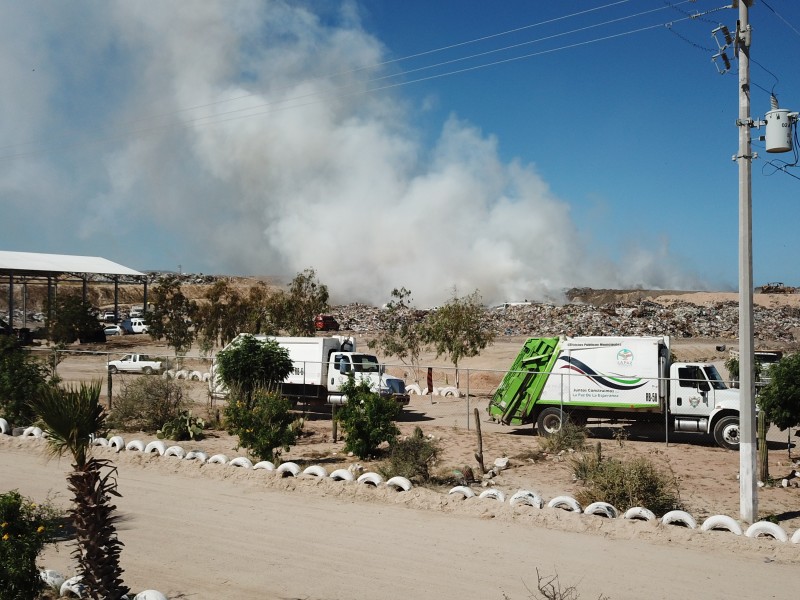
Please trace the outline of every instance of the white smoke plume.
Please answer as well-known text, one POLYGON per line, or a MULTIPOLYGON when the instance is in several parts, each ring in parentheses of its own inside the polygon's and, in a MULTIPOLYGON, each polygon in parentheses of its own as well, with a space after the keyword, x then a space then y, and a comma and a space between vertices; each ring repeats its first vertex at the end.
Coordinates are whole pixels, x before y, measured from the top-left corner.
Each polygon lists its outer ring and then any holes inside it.
MULTIPOLYGON (((404 100, 402 88, 363 94, 367 79, 385 74, 378 68, 361 69, 387 59, 380 41, 361 28, 357 5, 346 3, 336 14, 314 15, 315 3, 207 0, 189 5, 181 2, 11 3, 0 30, 4 52, 0 72, 6 81, 20 81, 19 94, 0 95, 3 113, 22 115, 1 125, 3 138, 15 142, 42 140, 31 155, 0 160, 0 192, 3 202, 42 214, 44 239, 64 241, 41 251, 101 255, 137 268, 173 268, 178 264, 207 272, 282 276, 285 280, 311 266, 337 302, 385 302, 392 287, 410 288, 418 306, 429 306, 478 289, 486 303, 557 298, 568 287, 697 287, 698 282, 678 268, 667 250, 628 249, 624 268, 581 239, 566 201, 554 196, 533 165, 500 160, 497 139, 453 114, 442 124, 434 147, 426 147, 410 116, 420 108, 404 100)), ((0 152, 3 157, 27 152, 27 147, 13 146, 0 152)))

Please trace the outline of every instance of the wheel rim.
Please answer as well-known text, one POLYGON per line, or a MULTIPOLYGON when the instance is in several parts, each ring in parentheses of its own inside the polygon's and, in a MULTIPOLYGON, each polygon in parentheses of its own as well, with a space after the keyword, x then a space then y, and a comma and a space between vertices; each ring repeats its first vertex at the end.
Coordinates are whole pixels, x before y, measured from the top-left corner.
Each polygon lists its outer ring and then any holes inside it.
POLYGON ((561 428, 561 419, 560 415, 556 414, 545 415, 545 417, 543 420, 543 426, 546 433, 551 434, 557 433, 561 428))
POLYGON ((723 429, 722 434, 722 439, 727 443, 733 445, 738 445, 740 442, 740 435, 739 428, 738 424, 730 424, 723 429))

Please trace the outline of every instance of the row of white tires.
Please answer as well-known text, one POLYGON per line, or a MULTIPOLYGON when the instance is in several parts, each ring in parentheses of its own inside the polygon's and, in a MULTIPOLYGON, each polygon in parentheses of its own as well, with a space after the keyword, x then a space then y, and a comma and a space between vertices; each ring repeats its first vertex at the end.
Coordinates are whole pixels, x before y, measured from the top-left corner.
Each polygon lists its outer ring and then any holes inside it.
POLYGON ((211 456, 201 451, 185 451, 183 447, 177 445, 167 446, 162 440, 155 440, 146 444, 141 440, 132 440, 126 444, 121 436, 115 436, 109 439, 98 437, 93 440, 93 446, 107 447, 116 452, 124 450, 132 452, 155 453, 163 457, 174 457, 184 460, 194 460, 206 464, 218 464, 247 469, 273 471, 280 476, 329 478, 335 481, 353 481, 374 486, 384 485, 398 491, 409 491, 413 486, 407 478, 396 476, 384 482, 383 477, 377 473, 367 472, 357 477, 351 470, 341 468, 329 473, 322 465, 313 465, 303 469, 294 462, 285 462, 277 466, 269 461, 261 461, 254 464, 249 458, 241 456, 230 459, 224 454, 215 454, 211 456))
POLYGON ((208 382, 211 378, 211 374, 207 372, 202 374, 200 371, 192 371, 183 369, 181 370, 168 369, 161 375, 165 379, 173 379, 208 382))
POLYGON ((460 397, 463 395, 455 386, 435 387, 430 391, 427 387, 422 388, 417 384, 410 384, 406 386, 406 392, 410 395, 414 394, 419 395, 427 395, 460 397))
MULTIPOLYGON (((58 593, 60 597, 69 597, 74 596, 82 599, 86 593, 86 588, 82 582, 82 576, 78 575, 70 578, 65 578, 60 572, 49 569, 43 569, 39 574, 42 581, 46 587, 58 593)), ((134 596, 132 600, 167 600, 166 596, 157 590, 144 590, 134 596)), ((123 598, 128 598, 128 596, 123 596, 123 598)))
MULTIPOLYGON (((722 530, 752 538, 771 537, 781 542, 800 543, 800 528, 790 537, 782 527, 769 521, 760 521, 753 524, 743 531, 741 526, 734 518, 724 515, 715 515, 706 519, 699 527, 700 531, 722 530)), ((553 498, 546 505, 549 508, 565 510, 571 512, 599 516, 611 519, 619 518, 620 512, 617 508, 607 502, 595 502, 584 508, 574 497, 564 495, 553 498)), ((653 512, 643 507, 632 507, 623 513, 622 518, 630 520, 659 521, 663 525, 677 525, 692 529, 698 529, 697 521, 686 511, 678 510, 669 511, 659 519, 653 512)), ((509 502, 512 506, 524 505, 542 509, 545 505, 544 501, 540 495, 530 490, 519 490, 510 497, 509 502)), ((476 496, 481 499, 488 498, 504 503, 506 497, 504 491, 494 488, 488 488, 476 496)), ((450 495, 466 499, 476 497, 475 492, 467 486, 455 486, 449 491, 450 495)))

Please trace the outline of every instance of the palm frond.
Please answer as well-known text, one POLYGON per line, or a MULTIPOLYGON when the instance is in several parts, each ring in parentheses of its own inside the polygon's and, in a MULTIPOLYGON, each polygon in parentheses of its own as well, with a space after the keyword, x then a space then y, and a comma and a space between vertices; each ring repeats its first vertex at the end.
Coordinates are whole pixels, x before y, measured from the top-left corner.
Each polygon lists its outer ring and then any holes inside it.
POLYGON ((104 435, 105 411, 100 402, 101 382, 97 381, 90 384, 81 383, 79 387, 69 386, 65 388, 49 387, 43 390, 30 404, 43 423, 43 428, 48 435, 48 444, 53 454, 60 456, 67 452, 72 455, 76 467, 80 469, 86 464, 87 451, 91 446, 91 435, 104 435))

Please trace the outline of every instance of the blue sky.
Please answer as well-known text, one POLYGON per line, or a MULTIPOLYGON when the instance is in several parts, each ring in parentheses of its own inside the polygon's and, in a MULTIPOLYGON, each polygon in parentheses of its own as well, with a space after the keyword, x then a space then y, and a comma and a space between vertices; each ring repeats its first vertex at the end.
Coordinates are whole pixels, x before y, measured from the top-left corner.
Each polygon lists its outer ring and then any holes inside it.
MULTIPOLYGON (((337 301, 383 302, 393 287, 407 286, 419 304, 437 304, 452 294, 479 290, 486 301, 557 298, 572 286, 737 289, 738 264, 737 114, 737 62, 730 73, 721 76, 710 58, 717 45, 710 33, 719 23, 734 29, 738 12, 711 1, 472 1, 363 0, 348 2, 197 2, 190 12, 179 2, 3 3, 0 116, 0 250, 99 255, 134 268, 289 277, 313 266, 337 301)), ((759 157, 753 164, 754 281, 800 285, 797 263, 800 168, 774 172, 768 160, 793 161, 791 154, 769 155, 755 142, 759 157)), ((800 47, 800 5, 790 0, 770 0, 753 6, 753 118, 763 118, 773 90, 783 108, 800 111, 800 86, 793 62, 800 47)))

